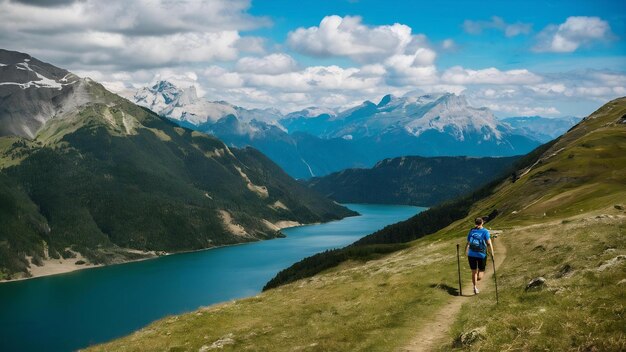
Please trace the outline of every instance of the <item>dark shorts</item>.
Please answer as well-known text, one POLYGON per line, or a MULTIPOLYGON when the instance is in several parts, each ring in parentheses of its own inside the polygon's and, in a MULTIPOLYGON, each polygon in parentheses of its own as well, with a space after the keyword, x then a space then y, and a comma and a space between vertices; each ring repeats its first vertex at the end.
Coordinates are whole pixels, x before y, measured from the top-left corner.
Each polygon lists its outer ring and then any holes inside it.
POLYGON ((476 257, 468 256, 469 264, 471 269, 474 270, 479 269, 479 271, 483 272, 485 271, 487 258, 480 258, 476 257))

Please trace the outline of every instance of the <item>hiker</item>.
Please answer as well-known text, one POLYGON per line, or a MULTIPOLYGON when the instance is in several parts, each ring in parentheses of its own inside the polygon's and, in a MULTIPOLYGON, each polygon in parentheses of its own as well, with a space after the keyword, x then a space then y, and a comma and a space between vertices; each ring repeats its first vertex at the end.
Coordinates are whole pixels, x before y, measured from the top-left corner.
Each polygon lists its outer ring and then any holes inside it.
POLYGON ((472 271, 472 281, 474 294, 478 294, 479 290, 477 286, 477 281, 481 280, 486 267, 487 255, 487 247, 488 245, 493 257, 494 253, 489 231, 483 227, 484 221, 482 218, 475 218, 475 227, 470 230, 467 237, 467 243, 465 251, 468 258, 470 267, 472 271))

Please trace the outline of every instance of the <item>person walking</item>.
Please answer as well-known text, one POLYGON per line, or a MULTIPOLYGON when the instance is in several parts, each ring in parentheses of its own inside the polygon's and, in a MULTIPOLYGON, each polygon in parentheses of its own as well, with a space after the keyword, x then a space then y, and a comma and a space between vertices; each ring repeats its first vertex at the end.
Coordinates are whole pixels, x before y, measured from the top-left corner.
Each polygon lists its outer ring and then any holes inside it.
POLYGON ((493 245, 492 244, 489 231, 483 227, 484 221, 482 218, 475 218, 475 227, 470 230, 467 237, 467 242, 465 250, 472 273, 472 281, 474 294, 478 294, 479 290, 476 283, 481 280, 486 268, 487 254, 487 248, 488 246, 492 256, 494 255, 493 245))

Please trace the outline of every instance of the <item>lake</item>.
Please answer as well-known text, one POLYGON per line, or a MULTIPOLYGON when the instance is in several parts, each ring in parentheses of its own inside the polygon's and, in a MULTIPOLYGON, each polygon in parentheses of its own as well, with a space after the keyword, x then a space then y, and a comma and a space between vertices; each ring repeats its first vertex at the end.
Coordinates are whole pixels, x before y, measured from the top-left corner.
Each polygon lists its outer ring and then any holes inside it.
POLYGON ((283 229, 284 238, 195 252, 172 255, 149 260, 77 271, 71 273, 0 284, 0 351, 69 351, 129 334, 153 321, 169 315, 192 311, 199 307, 258 294, 266 282, 273 278, 277 272, 306 257, 324 250, 344 246, 387 225, 404 220, 426 209, 410 206, 346 204, 362 215, 328 223, 283 229))

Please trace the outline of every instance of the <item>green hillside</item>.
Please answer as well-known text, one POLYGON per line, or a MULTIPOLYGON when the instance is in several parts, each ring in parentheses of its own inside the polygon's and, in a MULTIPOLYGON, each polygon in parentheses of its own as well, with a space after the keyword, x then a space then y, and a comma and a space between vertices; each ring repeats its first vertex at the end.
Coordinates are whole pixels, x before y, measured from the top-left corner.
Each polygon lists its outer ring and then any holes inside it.
POLYGON ((304 182, 307 186, 324 195, 341 203, 404 204, 427 206, 435 205, 447 200, 453 199, 472 191, 505 173, 519 157, 494 158, 490 157, 480 158, 458 157, 429 157, 407 156, 397 158, 381 160, 371 169, 348 169, 322 177, 313 178, 304 182))
MULTIPOLYGON (((515 175, 495 185, 486 193, 469 196, 474 201, 461 218, 433 233, 408 243, 408 247, 370 261, 349 260, 320 274, 267 291, 257 296, 202 309, 193 313, 165 318, 131 335, 90 349, 101 351, 132 351, 155 350, 207 351, 218 348, 228 351, 381 351, 408 350, 417 343, 427 350, 469 350, 492 351, 512 350, 619 351, 626 347, 625 325, 626 237, 626 97, 608 103, 559 139, 525 159, 515 175), (503 231, 495 241, 496 256, 507 254, 498 270, 499 304, 495 304, 492 284, 485 282, 481 294, 475 297, 457 297, 456 243, 464 244, 466 233, 474 217, 491 213, 495 208, 500 212, 487 227, 503 231), (526 290, 529 280, 542 276, 546 279, 544 287, 526 290), (459 302, 465 303, 446 320, 440 313, 459 302), (459 336, 473 330, 477 332, 475 341, 459 336), (431 335, 442 335, 434 340, 424 338, 431 335)), ((389 232, 411 238, 410 222, 383 230, 377 238, 391 237, 389 232)), ((463 280, 470 279, 467 264, 462 260, 463 280)), ((420 224, 419 217, 409 220, 420 224)))
POLYGON ((71 109, 48 121, 33 140, 11 136, 0 138, 0 196, 3 200, 0 210, 0 274, 0 278, 17 278, 29 275, 28 266, 45 264, 45 260, 73 257, 80 252, 91 264, 108 264, 154 255, 159 251, 176 252, 279 237, 280 222, 310 223, 338 219, 355 213, 316 194, 292 179, 266 157, 252 149, 232 150, 217 139, 204 134, 181 128, 109 92, 96 82, 84 81, 83 86, 90 102, 71 109))

